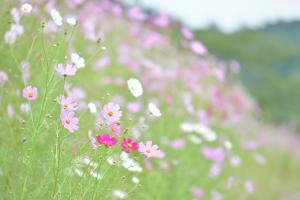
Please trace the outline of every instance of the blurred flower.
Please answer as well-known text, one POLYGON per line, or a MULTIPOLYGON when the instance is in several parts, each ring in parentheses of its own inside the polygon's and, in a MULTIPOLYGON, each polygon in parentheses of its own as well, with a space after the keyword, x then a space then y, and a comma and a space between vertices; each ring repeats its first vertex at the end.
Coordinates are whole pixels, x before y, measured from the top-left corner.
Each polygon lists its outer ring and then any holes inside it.
POLYGON ((156 117, 160 117, 162 115, 160 111, 154 103, 149 103, 148 105, 148 109, 152 115, 156 117))
POLYGON ((131 80, 130 78, 127 82, 128 88, 132 94, 133 96, 138 97, 142 95, 143 93, 143 89, 141 84, 139 80, 131 78, 131 80))
POLYGON ((210 160, 214 161, 215 163, 219 163, 219 164, 223 163, 225 158, 225 154, 223 148, 220 147, 216 148, 212 148, 205 146, 203 146, 201 151, 204 156, 205 157, 210 160))
POLYGON ((120 111, 120 106, 117 104, 111 102, 109 103, 104 106, 102 111, 101 112, 102 115, 108 122, 113 123, 119 121, 119 120, 122 115, 122 111, 120 111))
POLYGON ((52 9, 50 13, 51 16, 54 22, 57 26, 62 26, 63 24, 63 20, 60 14, 56 9, 52 9))
POLYGON ((254 192, 254 188, 253 184, 251 180, 247 180, 247 182, 246 180, 244 184, 245 190, 249 193, 253 193, 254 192))
POLYGON ((23 113, 27 114, 30 110, 31 109, 30 104, 29 105, 26 101, 26 103, 21 103, 20 108, 20 109, 23 113))
POLYGON ((77 68, 73 67, 72 65, 68 64, 65 66, 63 64, 59 64, 56 66, 56 70, 60 75, 65 76, 74 76, 76 74, 77 68))
POLYGON ((160 148, 156 145, 152 145, 152 141, 147 141, 145 145, 143 142, 139 143, 139 147, 138 151, 142 153, 148 158, 152 157, 156 157, 160 158, 164 157, 164 153, 157 148, 160 148))
POLYGON ((85 67, 85 62, 84 58, 80 57, 77 53, 72 53, 71 56, 71 61, 73 65, 74 63, 74 66, 78 69, 85 67))
POLYGON ((121 141, 121 146, 123 150, 127 153, 130 153, 131 150, 135 150, 135 151, 139 149, 139 147, 138 143, 137 143, 134 142, 130 139, 123 138, 122 143, 121 141))
POLYGON ((26 14, 31 13, 32 9, 32 6, 30 4, 26 3, 24 4, 22 4, 21 9, 22 12, 26 14))
POLYGON ((78 106, 78 104, 72 97, 68 97, 66 98, 62 95, 58 97, 58 102, 61 106, 61 109, 69 111, 73 110, 77 110, 78 106))
POLYGON ((61 116, 60 114, 61 121, 63 125, 69 132, 73 133, 73 132, 78 130, 79 128, 77 124, 78 124, 79 120, 74 115, 76 114, 72 111, 61 110, 61 116))
POLYGON ((104 135, 98 135, 96 136, 97 140, 100 145, 104 145, 108 147, 110 147, 114 146, 117 142, 118 141, 117 138, 113 137, 111 137, 107 134, 102 134, 104 135))
POLYGON ((134 172, 142 172, 143 170, 140 166, 138 162, 137 162, 133 159, 129 157, 129 154, 128 154, 123 151, 122 152, 120 157, 122 161, 122 166, 129 171, 134 172))
POLYGON ((96 115, 97 113, 97 109, 95 103, 91 102, 89 103, 88 104, 88 108, 91 114, 96 115))
POLYGON ((127 195, 124 191, 117 189, 119 190, 114 190, 113 193, 113 197, 119 199, 125 199, 127 195))
POLYGON ((132 178, 132 182, 136 184, 138 184, 140 181, 137 177, 133 176, 132 178))
POLYGON ((195 199, 202 199, 202 196, 203 198, 205 194, 202 188, 198 187, 194 187, 196 186, 192 187, 191 186, 190 191, 195 199))
POLYGON ((190 43, 190 47, 194 53, 198 54, 199 55, 205 55, 207 53, 207 49, 201 42, 197 41, 191 41, 190 43))
POLYGON ((98 147, 96 144, 97 141, 96 140, 93 135, 92 131, 90 130, 88 131, 88 135, 90 142, 90 143, 93 149, 97 149, 98 147))
POLYGON ((7 76, 6 72, 2 71, 0 71, 0 86, 4 85, 7 80, 8 80, 8 76, 7 76))
POLYGON ((71 26, 75 26, 77 22, 75 18, 71 17, 70 17, 66 19, 67 24, 69 24, 71 26))
POLYGON ((109 128, 112 133, 119 135, 121 132, 121 127, 119 123, 111 123, 113 124, 109 125, 109 128))
POLYGON ((23 97, 30 101, 36 100, 38 96, 38 91, 36 87, 28 86, 24 88, 23 91, 23 97))

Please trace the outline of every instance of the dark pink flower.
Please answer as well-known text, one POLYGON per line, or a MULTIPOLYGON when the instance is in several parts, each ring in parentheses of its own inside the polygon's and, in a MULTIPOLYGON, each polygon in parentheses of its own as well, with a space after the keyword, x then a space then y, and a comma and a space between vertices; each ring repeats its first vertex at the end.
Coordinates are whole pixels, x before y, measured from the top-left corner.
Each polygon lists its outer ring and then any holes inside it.
POLYGON ((110 147, 114 146, 117 142, 117 138, 113 137, 110 137, 109 134, 102 134, 104 135, 100 135, 96 136, 96 138, 98 142, 100 145, 104 145, 108 147, 110 147))
POLYGON ((130 153, 131 150, 135 150, 135 151, 139 149, 139 147, 138 143, 133 142, 131 139, 125 139, 125 137, 122 141, 121 146, 123 150, 127 153, 130 153))

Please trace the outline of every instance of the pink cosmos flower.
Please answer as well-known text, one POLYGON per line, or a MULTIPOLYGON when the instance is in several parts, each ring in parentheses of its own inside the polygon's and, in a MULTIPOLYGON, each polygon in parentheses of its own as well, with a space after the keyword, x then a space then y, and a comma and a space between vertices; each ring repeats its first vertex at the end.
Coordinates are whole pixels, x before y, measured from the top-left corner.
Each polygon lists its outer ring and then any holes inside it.
POLYGON ((61 109, 68 110, 68 111, 72 110, 76 110, 78 108, 78 104, 72 97, 68 97, 66 98, 62 95, 58 97, 58 101, 61 106, 61 109))
POLYGON ((207 49, 201 42, 197 41, 193 41, 190 43, 190 47, 195 54, 201 55, 205 55, 207 53, 207 49))
POLYGON ((135 150, 135 151, 139 149, 139 147, 138 143, 133 142, 131 139, 126 139, 124 138, 121 143, 121 146, 123 150, 127 153, 130 153, 131 150, 135 150))
POLYGON ((219 147, 220 148, 212 148, 205 146, 204 146, 201 151, 204 156, 205 157, 210 160, 214 161, 216 163, 220 164, 224 162, 225 157, 223 148, 219 147))
POLYGON ((102 135, 98 135, 96 136, 97 140, 100 145, 104 145, 108 147, 110 147, 114 146, 117 142, 118 141, 117 138, 113 137, 110 137, 109 134, 104 134, 102 135))
POLYGON ((76 74, 77 68, 69 64, 68 63, 65 67, 63 64, 58 64, 55 69, 60 75, 65 76, 74 76, 76 74))
POLYGON ((109 128, 112 133, 119 135, 121 132, 121 127, 119 123, 114 123, 110 125, 109 128))
POLYGON ((73 132, 78 130, 78 128, 79 128, 77 124, 78 124, 79 120, 74 115, 76 114, 72 111, 61 110, 61 116, 60 114, 61 121, 63 125, 69 132, 73 133, 73 132))
POLYGON ((28 86, 24 88, 23 91, 23 97, 30 101, 36 100, 38 96, 38 91, 36 87, 28 86))
POLYGON ((156 145, 152 145, 152 141, 147 141, 146 144, 142 143, 143 142, 139 143, 139 147, 138 151, 142 153, 148 158, 152 157, 156 157, 160 158, 164 157, 164 153, 161 151, 160 151, 158 146, 156 145))
POLYGON ((203 198, 205 194, 202 188, 194 186, 190 188, 190 191, 195 199, 201 199, 203 198))
POLYGON ((101 113, 105 120, 106 120, 111 123, 113 123, 119 121, 120 117, 122 116, 122 112, 120 110, 120 106, 117 104, 111 102, 109 103, 104 106, 102 111, 101 112, 101 113))

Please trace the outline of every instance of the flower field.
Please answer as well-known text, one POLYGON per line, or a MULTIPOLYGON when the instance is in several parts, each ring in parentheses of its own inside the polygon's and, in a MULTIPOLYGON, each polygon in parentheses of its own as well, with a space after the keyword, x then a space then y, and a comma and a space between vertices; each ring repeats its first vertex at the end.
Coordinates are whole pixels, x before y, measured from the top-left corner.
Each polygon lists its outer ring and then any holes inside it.
POLYGON ((211 199, 215 200, 250 199, 267 200, 300 198, 300 163, 299 138, 288 129, 279 129, 275 125, 263 123, 260 118, 261 110, 240 83, 229 80, 239 72, 240 67, 237 62, 224 62, 213 55, 203 43, 194 39, 192 31, 163 13, 149 13, 137 7, 129 7, 114 1, 71 0, 63 1, 10 1, 0 0, 1 27, 0 36, 0 200, 17 199, 28 200, 53 199, 162 199, 211 199))

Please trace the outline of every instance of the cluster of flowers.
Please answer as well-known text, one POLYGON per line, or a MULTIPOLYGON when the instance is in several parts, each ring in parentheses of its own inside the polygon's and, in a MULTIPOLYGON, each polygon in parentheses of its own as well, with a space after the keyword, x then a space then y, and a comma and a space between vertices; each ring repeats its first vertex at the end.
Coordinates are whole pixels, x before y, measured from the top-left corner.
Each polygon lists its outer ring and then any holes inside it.
MULTIPOLYGON (((122 136, 122 139, 120 145, 124 152, 129 153, 132 151, 138 151, 143 154, 148 158, 153 157, 164 157, 164 152, 160 151, 157 145, 153 145, 151 140, 145 143, 141 142, 139 143, 135 142, 130 138, 124 138, 123 136, 127 133, 128 129, 126 129, 122 132, 120 123, 120 119, 122 115, 122 111, 120 111, 120 105, 110 102, 104 106, 100 114, 103 119, 105 124, 107 124, 109 130, 112 134, 122 136)), ((94 138, 92 131, 89 131, 89 137, 93 148, 96 149, 98 148, 97 144, 108 147, 114 147, 118 142, 118 138, 113 136, 107 133, 95 136, 94 138)))

